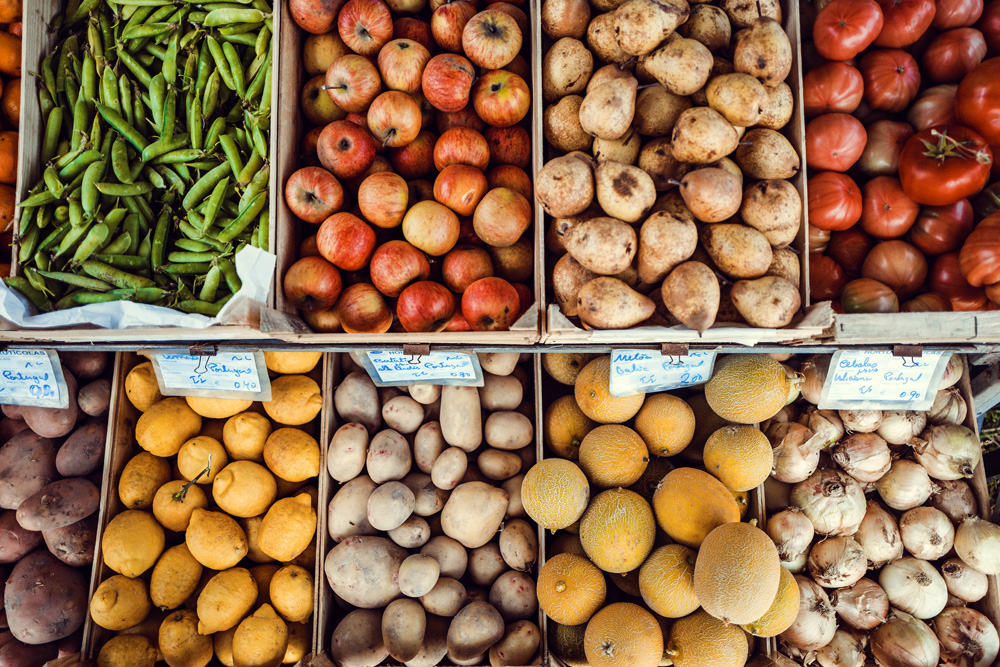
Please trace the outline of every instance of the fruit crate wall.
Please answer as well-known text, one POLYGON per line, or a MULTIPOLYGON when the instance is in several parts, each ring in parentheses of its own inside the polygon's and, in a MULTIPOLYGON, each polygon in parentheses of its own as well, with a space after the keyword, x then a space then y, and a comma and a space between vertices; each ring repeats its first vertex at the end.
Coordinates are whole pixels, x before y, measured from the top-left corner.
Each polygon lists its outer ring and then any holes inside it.
MULTIPOLYGON (((298 257, 299 245, 304 238, 303 225, 286 205, 283 194, 284 185, 294 172, 308 164, 301 157, 302 140, 308 129, 300 108, 300 92, 307 79, 302 64, 302 47, 308 34, 296 25, 291 16, 288 2, 280 2, 281 32, 276 111, 276 117, 282 118, 282 136, 275 153, 272 180, 278 194, 276 217, 272 217, 280 242, 275 248, 277 255, 276 282, 276 308, 281 313, 297 317, 299 311, 285 298, 281 278, 298 257)), ((545 311, 544 266, 544 229, 537 205, 533 222, 534 275, 531 285, 536 300, 508 331, 488 332, 386 333, 382 334, 312 333, 302 322, 298 332, 303 341, 341 345, 392 344, 435 342, 443 344, 528 345, 541 341, 541 320, 545 311)), ((532 159, 528 169, 533 181, 542 160, 541 108, 534 92, 540 89, 541 73, 541 59, 539 15, 536 3, 532 2, 521 7, 528 15, 531 28, 531 39, 523 44, 521 53, 530 63, 532 70, 532 105, 521 125, 528 125, 532 143, 532 159)))
MULTIPOLYGON (((118 486, 123 470, 131 458, 143 450, 136 442, 135 431, 140 412, 132 405, 125 392, 125 378, 132 369, 146 359, 135 352, 123 352, 116 355, 109 420, 108 443, 106 448, 104 474, 102 479, 95 559, 89 593, 90 599, 101 582, 115 574, 104 562, 101 542, 108 523, 112 518, 125 510, 118 491, 118 486)), ((83 661, 95 661, 101 647, 114 633, 97 625, 88 614, 84 627, 81 657, 83 661)), ((325 428, 331 407, 327 408, 324 395, 324 406, 319 415, 310 423, 299 427, 320 441, 320 451, 324 451, 325 428)), ((330 355, 325 355, 318 365, 307 375, 318 382, 323 392, 327 392, 326 361, 330 355)), ((317 546, 313 572, 314 583, 322 581, 322 560, 318 547, 318 535, 315 542, 317 546)), ((183 534, 166 531, 167 541, 164 550, 183 542, 183 534)), ((309 622, 313 624, 313 642, 315 642, 316 606, 314 601, 314 611, 309 622)), ((148 581, 149 569, 142 577, 148 581)), ((248 411, 255 411, 257 407, 251 407, 248 411)), ((156 608, 150 613, 159 613, 156 608)), ((321 513, 317 504, 317 515, 321 513)))

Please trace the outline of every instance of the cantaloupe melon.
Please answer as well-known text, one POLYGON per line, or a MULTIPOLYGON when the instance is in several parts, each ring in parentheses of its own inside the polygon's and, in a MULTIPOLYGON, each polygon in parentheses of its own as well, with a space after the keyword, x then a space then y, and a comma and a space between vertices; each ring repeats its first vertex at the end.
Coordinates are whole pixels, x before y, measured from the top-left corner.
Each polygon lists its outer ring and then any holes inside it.
POLYGON ((748 523, 726 523, 713 530, 704 540, 698 552, 694 574, 695 593, 704 610, 719 619, 736 625, 753 622, 765 615, 776 598, 782 570, 775 545, 764 531, 748 523))
POLYGON ((604 602, 607 592, 604 574, 586 558, 563 552, 547 560, 539 570, 536 591, 540 608, 553 620, 563 625, 579 625, 587 622, 604 602))
POLYGON ((587 660, 584 649, 584 644, 586 625, 568 626, 550 622, 548 626, 549 630, 549 645, 551 652, 569 667, 587 667, 587 660))
POLYGON ((677 455, 689 445, 695 432, 696 421, 694 412, 685 400, 670 394, 661 393, 648 396, 635 417, 635 428, 646 443, 652 455, 664 457, 677 455))
POLYGON ((622 574, 637 569, 651 551, 655 535, 655 521, 649 504, 637 494, 625 489, 611 489, 598 494, 591 502, 580 522, 579 536, 583 547, 588 557, 597 567, 606 572, 622 574))
POLYGON ((591 360, 582 370, 576 378, 574 394, 579 407, 592 420, 601 423, 623 423, 634 417, 640 409, 645 399, 645 394, 636 394, 620 397, 613 397, 610 392, 610 356, 605 355, 591 360))
POLYGON ((694 550, 679 544, 673 544, 660 547, 653 551, 640 568, 639 575, 639 587, 642 598, 653 612, 661 616, 669 618, 680 618, 693 612, 699 608, 700 604, 694 592, 693 577, 696 554, 694 550))
POLYGON ((521 500, 524 509, 533 520, 544 528, 554 530, 566 528, 578 520, 587 508, 589 497, 589 484, 585 475, 575 463, 564 459, 545 459, 532 466, 526 474, 521 486, 521 500))
POLYGON ((773 461, 773 451, 769 440, 756 426, 737 424, 722 427, 712 434, 705 443, 703 457, 706 470, 717 478, 731 491, 747 491, 760 485, 770 474, 773 461))
POLYGON ((735 423, 750 424, 761 422, 772 417, 784 407, 789 394, 789 380, 781 364, 766 354, 736 354, 724 358, 716 363, 713 375, 705 385, 705 397, 712 410, 722 418, 735 423))
POLYGON ((736 491, 730 490, 739 508, 740 516, 741 521, 745 517, 749 508, 749 495, 747 491, 736 491))
POLYGON ((654 456, 650 460, 645 470, 640 478, 633 484, 629 486, 629 489, 637 493, 649 502, 651 502, 656 489, 662 480, 674 467, 668 459, 661 457, 654 456))
POLYGON ((704 394, 700 393, 688 397, 686 401, 691 408, 695 416, 695 428, 691 442, 679 455, 680 459, 696 465, 701 465, 704 444, 708 437, 715 431, 729 423, 716 414, 709 406, 704 394))
POLYGON ((579 448, 579 465, 592 484, 604 488, 629 486, 639 480, 646 469, 649 459, 649 453, 645 442, 632 428, 618 424, 609 424, 596 427, 585 436, 579 448))
POLYGON ((742 625, 743 629, 755 636, 766 637, 774 637, 788 629, 795 620, 798 614, 799 604, 799 589, 793 574, 787 569, 782 566, 781 570, 778 591, 770 609, 757 621, 742 625))
POLYGON ((588 362, 592 359, 594 355, 581 353, 548 353, 542 355, 542 366, 549 376, 564 385, 573 385, 580 372, 588 362))
POLYGON ((740 518, 739 508, 730 491, 716 478, 701 470, 686 467, 673 470, 665 476, 653 496, 653 506, 657 522, 670 538, 679 543, 697 549, 707 535, 718 526, 728 522, 737 522, 740 518))
POLYGON ((544 423, 543 433, 545 446, 551 449, 557 456, 573 460, 577 460, 580 445, 586 435, 596 426, 580 409, 573 395, 567 395, 558 398, 546 407, 543 419, 544 423))
POLYGON ((659 625, 651 613, 638 605, 626 602, 611 604, 597 612, 587 625, 584 646, 587 660, 591 667, 657 667, 663 655, 663 636, 659 625))
POLYGON ((628 595, 636 598, 640 597, 639 580, 639 569, 629 572, 618 574, 609 574, 607 578, 617 589, 628 595))
POLYGON ((748 657, 749 647, 746 635, 738 626, 727 624, 702 610, 674 622, 666 642, 665 655, 672 660, 674 667, 743 667, 748 657))

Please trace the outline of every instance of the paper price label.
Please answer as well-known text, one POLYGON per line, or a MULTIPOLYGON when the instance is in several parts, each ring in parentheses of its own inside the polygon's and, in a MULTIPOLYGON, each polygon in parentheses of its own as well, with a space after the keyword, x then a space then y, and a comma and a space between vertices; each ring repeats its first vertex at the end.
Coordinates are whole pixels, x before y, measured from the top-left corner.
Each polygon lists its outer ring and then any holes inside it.
POLYGON ((432 352, 422 355, 409 355, 400 350, 376 350, 367 352, 361 358, 363 364, 377 386, 398 386, 414 384, 438 384, 458 386, 483 386, 483 375, 477 356, 471 353, 451 352, 432 352))
POLYGON ((701 384, 711 378, 716 352, 691 352, 686 355, 676 356, 664 355, 656 351, 631 349, 612 350, 610 370, 610 393, 616 397, 634 394, 656 392, 701 384))
POLYGON ((210 356, 196 356, 181 352, 168 352, 152 354, 150 356, 161 393, 165 396, 203 396, 207 397, 249 399, 263 401, 271 400, 271 387, 262 351, 252 351, 228 352, 222 351, 210 356))
POLYGON ((834 352, 819 403, 819 409, 892 409, 925 410, 930 408, 936 395, 937 389, 951 353, 939 351, 924 351, 920 357, 896 357, 889 351, 857 351, 851 350, 834 352))
POLYGON ((65 390, 65 382, 58 356, 54 351, 26 349, 8 349, 0 353, 0 404, 6 404, 65 409, 68 405, 68 396, 65 390))

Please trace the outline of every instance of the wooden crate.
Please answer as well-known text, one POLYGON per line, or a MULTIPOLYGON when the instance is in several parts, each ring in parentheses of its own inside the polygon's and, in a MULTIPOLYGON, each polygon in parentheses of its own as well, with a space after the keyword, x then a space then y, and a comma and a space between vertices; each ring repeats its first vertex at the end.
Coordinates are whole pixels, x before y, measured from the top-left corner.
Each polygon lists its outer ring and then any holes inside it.
MULTIPOLYGON (((356 334, 340 333, 330 334, 310 333, 302 334, 302 341, 335 345, 396 344, 433 341, 442 344, 525 345, 539 342, 541 338, 540 322, 544 307, 544 267, 542 259, 544 231, 537 209, 533 226, 535 258, 533 286, 535 302, 508 331, 492 332, 467 332, 356 334)), ((302 46, 308 35, 296 25, 290 14, 288 3, 281 2, 280 74, 277 79, 280 83, 280 95, 275 106, 277 116, 283 120, 281 141, 277 148, 272 178, 277 180, 279 192, 289 177, 298 169, 307 165, 301 154, 302 139, 309 128, 300 110, 300 92, 308 78, 302 66, 302 46)), ((306 235, 306 224, 298 220, 287 206, 283 197, 279 196, 276 217, 272 217, 281 241, 277 248, 277 277, 276 310, 297 317, 298 311, 285 297, 280 285, 285 272, 298 258, 299 245, 306 235)), ((540 82, 541 62, 539 43, 536 36, 540 34, 537 8, 535 2, 521 7, 528 15, 532 28, 531 39, 524 42, 522 54, 531 65, 534 82, 540 82)), ((541 108, 534 96, 532 107, 522 125, 530 125, 532 144, 532 164, 528 168, 536 172, 541 160, 541 108)), ((534 94, 541 88, 529 81, 534 94)))
MULTIPOLYGON (((116 354, 108 442, 102 483, 95 562, 90 589, 91 597, 99 584, 116 573, 103 562, 101 540, 110 520, 126 509, 119 498, 118 487, 122 472, 130 459, 142 450, 135 441, 135 429, 140 413, 131 403, 124 391, 125 379, 131 369, 146 360, 132 351, 116 354)), ((332 406, 327 407, 326 394, 329 385, 326 373, 328 354, 308 375, 318 382, 324 394, 324 408, 314 420, 301 428, 318 439, 321 452, 325 450, 325 429, 332 406)), ((88 615, 85 625, 81 658, 86 661, 95 661, 101 647, 114 633, 97 626, 88 615)), ((317 529, 316 552, 313 576, 316 583, 322 582, 322 563, 317 529)), ((183 534, 167 532, 167 548, 183 542, 183 534)), ((314 640, 317 615, 315 611, 309 622, 313 623, 314 640)), ((325 508, 317 503, 317 516, 323 516, 325 508)), ((151 569, 141 576, 148 582, 151 569)))

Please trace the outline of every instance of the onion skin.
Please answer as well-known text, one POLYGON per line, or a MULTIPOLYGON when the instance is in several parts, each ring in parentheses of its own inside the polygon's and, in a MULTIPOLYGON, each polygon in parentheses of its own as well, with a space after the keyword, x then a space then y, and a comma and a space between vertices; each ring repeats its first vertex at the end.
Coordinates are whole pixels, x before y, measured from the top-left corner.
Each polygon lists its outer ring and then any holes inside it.
POLYGON ((935 568, 925 560, 909 557, 904 557, 883 567, 879 574, 879 584, 886 592, 893 607, 908 613, 919 619, 929 619, 940 613, 946 607, 948 592, 944 580, 935 568))
POLYGON ((930 561, 937 560, 945 556, 953 548, 955 533, 954 526, 944 513, 932 507, 922 506, 910 510, 904 513, 899 522, 900 532, 904 547, 914 556, 921 559, 930 561))
POLYGON ((851 537, 840 536, 823 540, 813 545, 808 558, 809 571, 814 580, 825 588, 839 588, 852 586, 863 578, 867 570, 867 559, 861 546, 851 537))
POLYGON ((966 564, 987 575, 1000 575, 1000 526, 974 516, 970 516, 961 523, 956 531, 955 542, 955 550, 957 554, 966 564))
POLYGON ((974 432, 962 425, 948 424, 928 427, 921 436, 925 442, 914 446, 914 457, 928 472, 930 476, 940 480, 954 480, 971 477, 981 457, 981 445, 974 432))
POLYGON ((816 443, 809 444, 814 432, 795 422, 780 422, 769 426, 766 433, 773 449, 772 476, 780 481, 788 483, 798 483, 804 481, 815 472, 819 464, 821 446, 816 443))
POLYGON ((953 386, 961 379, 964 369, 962 358, 958 355, 953 354, 949 359, 940 383, 938 389, 943 390, 953 386))
POLYGON ((932 483, 926 469, 916 462, 906 459, 899 459, 894 461, 888 473, 875 482, 876 489, 885 504, 898 511, 905 511, 924 504, 930 497, 937 487, 932 483))
POLYGON ((805 410, 799 419, 799 423, 814 431, 814 437, 810 440, 817 440, 825 448, 834 444, 842 438, 845 432, 843 423, 835 410, 821 410, 810 407, 805 410))
POLYGON ((864 517, 866 509, 864 493, 859 483, 845 473, 831 469, 823 469, 817 471, 806 480, 793 486, 791 497, 792 504, 802 509, 813 524, 815 531, 819 534, 831 536, 854 535, 864 517))
POLYGON ((812 651, 817 650, 828 644, 833 638, 837 629, 836 616, 826 592, 812 580, 797 574, 795 580, 800 592, 799 611, 795 620, 789 628, 778 636, 785 644, 804 651, 812 651))
POLYGON ((850 475, 860 482, 875 482, 888 472, 892 462, 891 453, 885 440, 874 433, 855 433, 842 440, 832 451, 833 460, 850 475))
POLYGON ((800 391, 803 398, 814 405, 818 404, 831 360, 831 355, 814 355, 808 358, 802 363, 800 370, 804 379, 800 391))
POLYGON ((963 480, 950 480, 940 482, 937 489, 930 499, 930 506, 942 511, 954 525, 959 525, 968 516, 976 514, 978 506, 970 486, 963 480))
POLYGON ((937 392, 933 405, 927 412, 929 423, 933 425, 950 424, 964 424, 967 414, 967 406, 965 401, 958 389, 952 387, 937 392))
POLYGON ((947 586, 950 595, 955 597, 965 603, 977 602, 985 596, 988 590, 988 579, 986 575, 976 570, 965 563, 959 558, 950 558, 941 567, 941 572, 947 586))
POLYGON ((885 622, 890 609, 888 596, 879 584, 868 578, 863 578, 854 585, 836 590, 831 593, 831 602, 836 612, 845 623, 854 628, 861 630, 872 630, 885 622))
POLYGON ((907 411, 884 411, 882 422, 877 432, 887 443, 897 445, 909 444, 912 439, 923 431, 927 422, 927 416, 925 412, 907 411))
POLYGON ((850 433, 868 433, 875 432, 881 424, 882 414, 880 410, 839 410, 838 413, 844 425, 846 431, 850 433))
POLYGON ((919 619, 899 610, 893 610, 887 622, 876 629, 870 638, 872 652, 878 662, 885 667, 937 667, 940 655, 937 637, 928 625, 919 619))
POLYGON ((830 643, 817 652, 816 659, 822 667, 863 667, 865 659, 865 646, 867 645, 868 635, 852 628, 839 628, 830 643))
POLYGON ((801 554, 806 552, 809 548, 814 536, 814 530, 811 522, 799 509, 793 507, 773 515, 768 519, 766 532, 775 544, 781 561, 793 561, 801 554))
POLYGON ((969 607, 952 607, 945 610, 931 622, 941 646, 940 658, 945 665, 960 667, 991 667, 1000 650, 1000 638, 996 629, 985 615, 969 607))
POLYGON ((869 567, 877 570, 890 562, 902 557, 904 549, 902 539, 895 517, 875 501, 868 500, 865 515, 854 538, 862 547, 866 555, 869 567))

